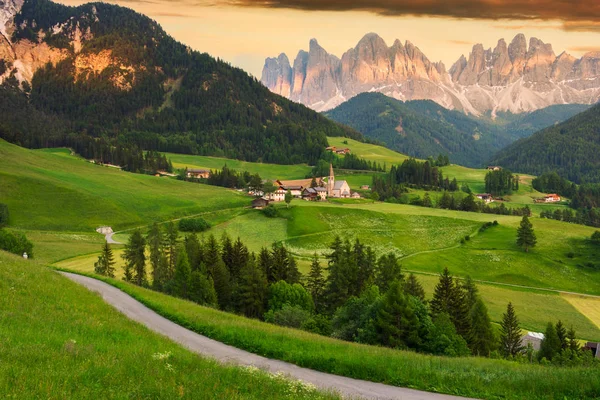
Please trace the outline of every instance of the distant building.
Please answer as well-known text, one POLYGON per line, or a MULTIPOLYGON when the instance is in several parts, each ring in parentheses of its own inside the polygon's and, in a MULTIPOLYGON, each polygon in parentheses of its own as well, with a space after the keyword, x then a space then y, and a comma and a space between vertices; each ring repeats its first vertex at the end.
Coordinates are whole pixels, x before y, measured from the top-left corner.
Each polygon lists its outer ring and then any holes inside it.
POLYGON ((533 332, 528 332, 527 334, 523 336, 522 341, 523 346, 527 346, 530 342, 534 350, 539 351, 540 349, 541 343, 544 338, 544 334, 543 333, 533 332))
POLYGON ((273 192, 268 194, 266 197, 268 200, 276 202, 284 201, 286 192, 281 186, 278 189, 273 192))
POLYGON ((257 209, 262 209, 267 206, 268 206, 269 202, 270 201, 264 198, 257 198, 252 201, 252 208, 257 209))
POLYGON ((362 190, 370 190, 370 186, 368 185, 363 185, 359 188, 362 190))
POLYGON ((343 155, 350 154, 351 152, 352 151, 348 148, 343 148, 345 149, 336 149, 335 152, 336 154, 343 155))
POLYGON ((187 178, 204 179, 206 179, 210 177, 211 172, 210 170, 202 169, 188 169, 187 172, 187 178))
POLYGON ((498 171, 502 170, 502 167, 498 166, 489 166, 488 165, 487 170, 494 171, 498 171))
POLYGON ((583 348, 584 350, 591 351, 595 358, 600 359, 600 343, 596 342, 587 342, 585 346, 583 348))
POLYGON ((351 198, 356 199, 360 199, 361 197, 359 193, 357 192, 352 192, 351 197, 351 198))
POLYGON ((327 191, 325 188, 319 187, 312 188, 308 187, 310 188, 305 188, 302 193, 302 198, 306 200, 312 200, 314 201, 325 200, 327 195, 327 191))
POLYGON ((544 202, 548 203, 551 202, 559 202, 561 201, 561 197, 556 194, 548 194, 548 195, 544 197, 544 202))
POLYGON ((96 229, 97 232, 104 235, 110 234, 114 233, 113 232, 112 228, 107 226, 103 226, 96 229))
POLYGON ((490 203, 494 201, 493 196, 490 194, 485 193, 483 194, 477 194, 476 197, 486 203, 490 203))
POLYGON ((330 170, 329 177, 327 183, 327 196, 335 198, 349 198, 351 195, 351 190, 346 180, 339 181, 335 181, 335 179, 332 164, 330 164, 330 170))

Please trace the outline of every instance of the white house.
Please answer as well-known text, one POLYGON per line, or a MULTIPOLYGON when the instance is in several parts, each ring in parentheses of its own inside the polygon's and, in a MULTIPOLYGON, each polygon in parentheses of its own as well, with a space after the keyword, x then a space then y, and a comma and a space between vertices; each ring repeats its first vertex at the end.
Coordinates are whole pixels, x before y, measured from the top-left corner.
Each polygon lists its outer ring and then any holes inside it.
POLYGON ((280 187, 275 191, 271 193, 270 193, 266 196, 268 200, 276 202, 284 201, 285 199, 286 190, 285 190, 281 187, 280 187))

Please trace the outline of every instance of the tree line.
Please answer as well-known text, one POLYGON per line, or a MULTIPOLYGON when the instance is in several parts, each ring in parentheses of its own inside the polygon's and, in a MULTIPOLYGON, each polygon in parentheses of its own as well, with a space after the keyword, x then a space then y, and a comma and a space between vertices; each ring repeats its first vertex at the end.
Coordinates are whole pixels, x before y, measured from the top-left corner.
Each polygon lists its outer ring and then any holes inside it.
POLYGON ((514 191, 519 191, 519 176, 513 176, 512 172, 506 169, 502 169, 497 171, 489 171, 485 177, 485 191, 495 196, 501 196, 506 194, 510 194, 514 191))

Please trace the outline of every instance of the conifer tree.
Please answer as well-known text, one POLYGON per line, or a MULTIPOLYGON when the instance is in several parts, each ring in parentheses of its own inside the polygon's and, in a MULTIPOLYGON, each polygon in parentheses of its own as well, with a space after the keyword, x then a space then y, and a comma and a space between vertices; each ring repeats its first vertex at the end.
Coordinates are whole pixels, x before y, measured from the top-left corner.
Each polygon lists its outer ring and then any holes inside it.
POLYGON ((165 279, 167 271, 162 269, 166 265, 163 263, 164 245, 164 239, 162 231, 159 225, 155 222, 151 227, 147 235, 147 243, 149 247, 150 256, 149 259, 152 270, 151 274, 152 276, 152 284, 155 289, 162 290, 165 283, 165 279))
POLYGON ((256 264, 255 256, 252 256, 240 272, 240 276, 238 290, 238 311, 251 318, 260 318, 264 313, 267 294, 267 281, 261 269, 256 264))
POLYGON ((106 240, 103 246, 101 255, 99 256, 98 260, 95 264, 95 273, 113 278, 116 276, 114 274, 115 270, 114 266, 116 262, 114 260, 113 253, 111 248, 106 240))
POLYGON ((395 254, 393 252, 380 257, 377 263, 377 272, 375 278, 375 283, 379 288, 381 292, 386 292, 394 280, 403 281, 403 276, 401 272, 401 267, 395 254))
POLYGON ((470 312, 470 322, 471 320, 468 344, 474 355, 488 356, 493 348, 494 346, 494 334, 487 308, 481 299, 477 298, 470 312))
POLYGON ((578 341, 576 337, 576 333, 573 327, 571 326, 569 330, 568 329, 567 337, 569 349, 573 352, 576 353, 580 351, 580 346, 578 341))
POLYGON ((323 296, 324 294, 326 281, 323 275, 323 270, 320 264, 317 254, 315 253, 312 260, 310 271, 307 277, 307 281, 306 285, 313 299, 317 312, 322 309, 323 303, 323 296))
POLYGON ((191 273, 191 269, 185 247, 183 245, 178 248, 177 253, 177 257, 175 271, 173 279, 173 283, 172 288, 173 294, 179 297, 187 299, 189 295, 191 273))
POLYGON ((528 216, 523 216, 522 220, 518 229, 517 230, 517 245, 522 248, 527 252, 536 245, 537 239, 533 229, 533 226, 529 220, 528 216))
POLYGON ((567 337, 568 331, 560 319, 556 324, 555 328, 557 336, 559 339, 561 349, 567 349, 569 345, 567 337))
POLYGON ((203 256, 204 262, 208 270, 214 267, 221 259, 220 250, 219 245, 215 237, 211 234, 206 240, 203 247, 204 249, 203 256))
POLYGON ((404 283, 404 292, 409 295, 411 295, 417 298, 422 301, 426 300, 425 299, 425 292, 421 284, 412 272, 408 277, 404 283))
POLYGON ((434 315, 445 313, 451 316, 452 297, 455 292, 455 283, 447 268, 445 268, 440 276, 439 281, 434 290, 433 298, 430 303, 431 313, 434 315))
POLYGON ((191 269, 193 271, 199 270, 201 267, 203 257, 201 244, 196 233, 191 234, 186 236, 184 240, 186 250, 191 269))
POLYGON ((349 256, 349 244, 344 245, 338 236, 330 247, 333 251, 327 256, 328 260, 328 272, 326 288, 326 295, 328 311, 332 313, 339 307, 343 305, 351 295, 352 277, 352 273, 350 272, 352 261, 349 256))
POLYGON ((200 270, 196 270, 191 273, 190 282, 189 299, 199 304, 214 307, 218 305, 218 301, 212 278, 205 276, 200 270))
POLYGON ((145 285, 147 281, 145 265, 146 260, 145 253, 145 249, 146 243, 141 231, 142 230, 136 229, 130 236, 128 244, 126 244, 122 257, 125 261, 125 280, 141 286, 145 285))
POLYGON ((310 187, 313 188, 317 187, 318 185, 315 177, 313 175, 310 185, 310 187))
MULTIPOLYGON (((233 262, 233 243, 225 231, 221 238, 221 256, 222 260, 229 270, 233 262)), ((231 275, 231 269, 230 272, 231 275)))
POLYGON ((384 296, 381 306, 377 312, 374 323, 382 344, 391 348, 417 347, 420 343, 419 333, 418 331, 419 323, 418 319, 407 298, 403 293, 399 281, 394 281, 384 296))
POLYGON ((478 293, 478 289, 471 277, 467 276, 465 280, 462 283, 462 287, 465 292, 466 299, 469 310, 474 306, 477 301, 479 297, 478 293))
POLYGON ((250 255, 248 249, 242 242, 239 236, 232 246, 231 263, 229 266, 230 271, 232 280, 235 281, 237 280, 243 268, 247 263, 249 259, 250 255))
POLYGON ((521 330, 519 326, 519 322, 514 309, 513 305, 509 302, 507 306, 507 311, 503 314, 503 318, 501 323, 500 340, 500 350, 503 356, 507 358, 515 356, 523 351, 522 338, 521 330))
POLYGON ((553 359, 555 355, 559 354, 561 350, 561 342, 554 325, 549 322, 546 329, 544 333, 544 338, 541 343, 540 348, 538 355, 540 359, 544 358, 549 361, 553 359))
POLYGON ((171 280, 174 274, 176 259, 176 254, 178 243, 178 233, 177 228, 171 220, 167 226, 165 241, 166 241, 166 250, 168 263, 168 267, 166 273, 165 281, 171 280))
POLYGON ((423 207, 433 208, 433 204, 430 196, 428 192, 426 192, 423 198, 422 203, 423 207))
POLYGON ((229 271, 223 262, 220 258, 214 266, 210 270, 210 276, 213 280, 215 290, 217 295, 218 301, 220 308, 226 310, 230 308, 231 304, 232 292, 232 288, 229 271))
POLYGON ((269 283, 272 283, 271 279, 272 275, 272 265, 271 254, 267 248, 263 247, 260 252, 258 258, 258 264, 261 269, 265 275, 269 283))

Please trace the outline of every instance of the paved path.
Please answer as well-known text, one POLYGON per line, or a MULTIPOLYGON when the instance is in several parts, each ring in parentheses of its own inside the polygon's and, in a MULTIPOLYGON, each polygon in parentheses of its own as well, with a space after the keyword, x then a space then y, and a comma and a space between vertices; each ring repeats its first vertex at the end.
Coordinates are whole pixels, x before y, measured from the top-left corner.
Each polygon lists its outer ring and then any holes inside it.
POLYGON ((344 396, 355 398, 378 399, 425 400, 457 400, 461 397, 425 392, 339 376, 320 372, 300 367, 283 361, 268 359, 213 340, 184 328, 159 315, 120 290, 108 284, 95 279, 75 274, 60 272, 66 277, 101 295, 104 300, 129 318, 144 325, 153 331, 165 336, 194 352, 224 362, 247 366, 255 366, 273 373, 282 372, 295 379, 311 383, 322 389, 337 391, 344 396))
POLYGON ((108 244, 121 244, 123 243, 118 242, 113 239, 113 235, 115 234, 114 232, 105 235, 105 239, 108 244))

